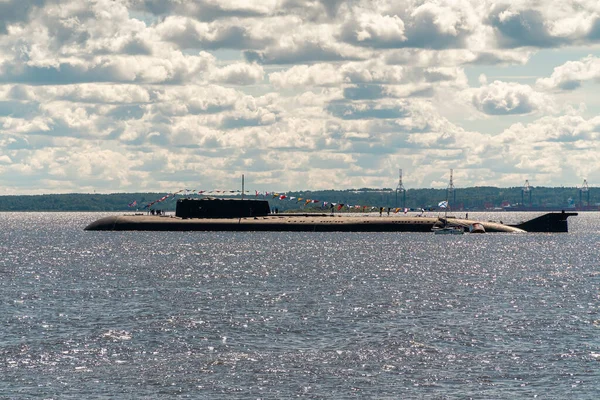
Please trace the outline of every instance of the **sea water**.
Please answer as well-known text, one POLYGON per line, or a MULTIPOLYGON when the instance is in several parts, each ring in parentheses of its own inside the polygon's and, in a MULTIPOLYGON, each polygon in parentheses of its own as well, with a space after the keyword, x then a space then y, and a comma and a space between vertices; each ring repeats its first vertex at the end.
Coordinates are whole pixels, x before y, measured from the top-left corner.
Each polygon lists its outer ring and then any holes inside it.
MULTIPOLYGON (((0 398, 15 399, 149 398, 263 399, 304 398, 448 398, 504 399, 509 398, 596 398, 600 390, 600 213, 583 213, 569 219, 570 234, 497 234, 445 236, 422 233, 165 232, 86 232, 83 227, 106 213, 0 213, 0 398)), ((470 213, 470 217, 517 222, 532 215, 503 213, 495 215, 470 213)))

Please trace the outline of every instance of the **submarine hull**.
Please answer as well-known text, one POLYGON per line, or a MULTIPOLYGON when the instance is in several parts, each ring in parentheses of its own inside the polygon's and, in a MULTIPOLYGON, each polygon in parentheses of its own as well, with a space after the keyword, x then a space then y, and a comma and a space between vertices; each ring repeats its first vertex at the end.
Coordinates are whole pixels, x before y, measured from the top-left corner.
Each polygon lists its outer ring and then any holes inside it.
POLYGON ((204 198, 198 199, 178 199, 175 216, 137 214, 105 217, 88 225, 84 230, 95 231, 287 231, 310 232, 430 232, 433 227, 448 224, 462 228, 466 232, 470 232, 476 224, 484 232, 502 232, 511 233, 534 232, 568 232, 567 218, 578 213, 549 213, 514 226, 493 222, 487 222, 449 217, 444 219, 428 217, 406 216, 343 215, 325 214, 271 214, 268 202, 263 200, 225 199, 204 198))
MULTIPOLYGON (((272 215, 257 217, 225 218, 183 218, 171 216, 126 215, 105 217, 90 224, 84 229, 90 231, 287 231, 310 232, 430 232, 434 225, 439 222, 439 218, 392 216, 394 217, 322 215, 312 216, 307 214, 290 216, 282 215, 272 215)), ((461 219, 452 219, 452 224, 463 227, 467 233, 472 223, 481 223, 487 232, 521 233, 526 231, 520 228, 492 222, 484 222, 461 219)))

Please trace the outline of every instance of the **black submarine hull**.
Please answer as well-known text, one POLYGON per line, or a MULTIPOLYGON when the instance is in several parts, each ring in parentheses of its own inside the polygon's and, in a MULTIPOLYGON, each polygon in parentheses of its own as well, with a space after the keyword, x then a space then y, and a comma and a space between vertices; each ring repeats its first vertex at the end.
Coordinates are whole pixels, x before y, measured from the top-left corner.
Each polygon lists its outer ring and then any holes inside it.
POLYGON ((309 232, 429 232, 437 220, 432 218, 423 218, 419 221, 409 221, 384 217, 379 221, 375 221, 371 218, 341 217, 318 217, 278 216, 208 219, 183 219, 178 217, 158 216, 125 216, 106 217, 96 221, 87 226, 84 230, 97 231, 197 231, 286 231, 309 232))

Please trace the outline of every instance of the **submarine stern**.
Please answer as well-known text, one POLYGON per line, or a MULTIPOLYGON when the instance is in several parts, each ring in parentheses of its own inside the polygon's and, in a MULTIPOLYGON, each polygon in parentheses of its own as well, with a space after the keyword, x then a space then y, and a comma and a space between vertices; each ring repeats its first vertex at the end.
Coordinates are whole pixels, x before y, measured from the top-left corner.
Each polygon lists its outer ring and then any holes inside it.
POLYGON ((568 224, 567 219, 571 216, 577 216, 579 213, 571 212, 567 212, 563 211, 559 213, 548 213, 522 223, 517 225, 510 225, 525 230, 526 232, 549 233, 568 233, 568 224))

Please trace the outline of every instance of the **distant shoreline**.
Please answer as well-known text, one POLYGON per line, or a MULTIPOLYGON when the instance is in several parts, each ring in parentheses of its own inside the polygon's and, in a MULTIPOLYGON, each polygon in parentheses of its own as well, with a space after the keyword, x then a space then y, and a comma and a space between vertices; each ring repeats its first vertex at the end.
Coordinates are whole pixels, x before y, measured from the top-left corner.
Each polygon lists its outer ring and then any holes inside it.
MULTIPOLYGON (((506 211, 519 212, 600 211, 600 188, 589 188, 586 192, 574 187, 533 187, 526 194, 521 187, 508 188, 488 187, 473 187, 469 188, 457 188, 452 193, 444 189, 408 189, 404 192, 388 188, 378 189, 369 188, 338 190, 286 191, 284 200, 279 198, 279 193, 261 191, 257 197, 254 191, 245 194, 245 198, 258 198, 268 200, 272 209, 276 208, 281 212, 293 210, 305 212, 328 212, 324 204, 335 203, 369 208, 374 207, 388 209, 406 208, 414 212, 424 209, 428 211, 436 211, 438 203, 448 197, 452 212, 502 212, 506 211), (304 204, 305 199, 315 200, 315 204, 304 204)), ((76 193, 29 195, 0 195, 0 212, 70 212, 109 212, 146 211, 150 203, 155 208, 174 212, 177 199, 183 195, 164 192, 133 192, 129 193, 92 194, 76 193), (171 196, 163 202, 155 202, 167 195, 171 196), (135 206, 129 207, 133 202, 135 206)), ((241 194, 233 195, 208 192, 209 196, 239 198, 241 194)))

